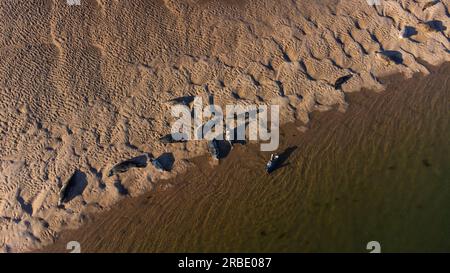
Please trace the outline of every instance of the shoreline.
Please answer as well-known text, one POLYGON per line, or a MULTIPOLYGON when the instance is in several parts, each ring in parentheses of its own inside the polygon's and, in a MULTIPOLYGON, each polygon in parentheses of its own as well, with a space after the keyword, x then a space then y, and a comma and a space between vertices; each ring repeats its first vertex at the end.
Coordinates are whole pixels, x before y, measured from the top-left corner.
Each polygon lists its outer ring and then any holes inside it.
POLYGON ((298 121, 308 123, 311 111, 345 110, 348 105, 344 98, 363 88, 383 91, 380 76, 400 72, 403 78, 418 72, 429 73, 420 60, 436 65, 450 60, 448 41, 449 33, 448 2, 441 1, 428 8, 416 1, 383 1, 383 6, 369 6, 365 0, 337 1, 332 0, 308 2, 298 1, 248 0, 242 5, 233 2, 172 0, 168 1, 85 1, 79 6, 69 6, 64 2, 0 2, 0 13, 6 19, 24 18, 23 23, 5 24, 5 30, 0 36, 0 94, 4 98, 0 115, 0 143, 3 148, 0 154, 0 252, 23 252, 52 242, 62 230, 82 226, 88 215, 105 211, 127 197, 135 197, 170 185, 167 180, 196 167, 193 158, 207 153, 205 142, 190 142, 183 145, 167 145, 158 140, 169 132, 171 100, 185 96, 200 96, 205 100, 212 93, 216 104, 276 104, 282 107, 281 119, 283 123, 298 121), (111 167, 146 153, 159 157, 168 153, 177 160, 171 173, 162 173, 150 166, 109 177, 111 167), (60 206, 60 193, 71 181, 76 184, 74 196, 67 197, 64 206, 60 206), (29 27, 28 21, 33 21, 33 32, 29 27), (405 33, 412 28, 417 33, 405 33))
MULTIPOLYGON (((258 143, 246 146, 237 146, 229 155, 230 159, 226 158, 216 167, 210 166, 210 160, 208 156, 202 156, 191 161, 197 167, 188 174, 183 174, 160 184, 156 190, 139 197, 122 200, 108 211, 92 216, 92 220, 78 230, 72 231, 63 231, 54 244, 45 247, 37 252, 65 252, 64 242, 81 238, 81 243, 90 251, 94 251, 96 244, 94 239, 87 238, 85 234, 116 234, 117 238, 109 238, 117 244, 127 236, 119 232, 121 225, 130 225, 136 227, 136 221, 144 221, 139 214, 140 210, 144 215, 148 213, 157 219, 163 219, 162 223, 170 222, 164 214, 174 214, 163 208, 170 207, 179 207, 182 202, 190 197, 183 193, 185 188, 192 188, 192 184, 197 180, 201 181, 202 188, 208 189, 206 193, 213 191, 210 187, 204 185, 207 175, 214 175, 216 171, 226 179, 229 175, 224 173, 224 167, 239 163, 238 157, 242 157, 246 160, 258 161, 259 170, 254 170, 264 176, 263 168, 268 154, 257 151, 258 143), (105 232, 100 226, 112 226, 118 230, 105 232), (179 205, 168 205, 168 202, 173 202, 179 205), (130 219, 125 215, 131 214, 130 219), (247 158, 246 153, 251 153, 247 158), (139 219, 134 222, 133 218, 139 219), (152 206, 145 209, 148 205, 152 206), (161 209, 164 211, 156 212, 161 209), (157 200, 161 201, 160 205, 157 200), (110 218, 115 220, 107 220, 110 218)), ((397 97, 407 96, 407 94, 398 94, 402 91, 392 89, 397 88, 401 89, 403 85, 414 86, 414 82, 430 81, 429 77, 434 78, 445 77, 445 72, 438 75, 438 71, 450 71, 450 62, 438 67, 430 67, 431 75, 416 75, 411 79, 405 79, 398 75, 389 76, 383 80, 387 87, 385 91, 378 93, 368 90, 363 90, 359 92, 350 94, 349 107, 352 116, 346 116, 349 114, 335 111, 320 112, 316 111, 311 114, 311 122, 305 125, 299 122, 286 124, 281 127, 281 141, 283 150, 291 148, 297 137, 303 138, 302 143, 308 143, 307 138, 312 142, 317 142, 314 132, 341 130, 344 129, 331 124, 329 120, 341 120, 338 126, 348 126, 347 123, 351 124, 352 119, 362 119, 352 110, 360 105, 370 105, 373 101, 378 104, 375 109, 383 111, 383 106, 379 104, 383 96, 392 99, 392 92, 396 93, 397 97), (304 128, 310 128, 303 132, 304 128), (321 125, 326 128, 320 129, 321 125)), ((99 251, 117 251, 119 246, 108 248, 108 238, 104 238, 99 235, 95 236, 106 245, 98 245, 99 251)), ((370 116, 374 109, 360 114, 370 120, 374 119, 370 116)), ((297 147, 291 153, 302 153, 302 147, 297 147)), ((140 251, 138 246, 128 245, 134 251, 140 251)), ((287 174, 274 173, 275 177, 282 177, 287 174)), ((192 251, 186 245, 181 251, 192 251)), ((244 168, 243 175, 247 175, 249 170, 244 168)), ((212 249, 212 251, 223 251, 224 249, 212 249)), ((212 179, 213 183, 217 183, 217 179, 212 179)), ((375 134, 383 131, 375 130, 375 134)), ((168 251, 161 247, 160 251, 168 251)), ((225 251, 235 251, 230 248, 225 251)), ((353 130, 351 126, 346 129, 353 130)), ((262 180, 272 179, 267 177, 262 180)), ((196 196, 200 193, 192 193, 196 196)), ((159 229, 152 225, 153 229, 159 229)), ((200 250, 194 248, 194 252, 200 250)), ((414 92, 420 94, 419 90, 414 92)), ((426 97, 426 93, 421 95, 426 97)), ((306 157, 311 155, 303 155, 306 157)))

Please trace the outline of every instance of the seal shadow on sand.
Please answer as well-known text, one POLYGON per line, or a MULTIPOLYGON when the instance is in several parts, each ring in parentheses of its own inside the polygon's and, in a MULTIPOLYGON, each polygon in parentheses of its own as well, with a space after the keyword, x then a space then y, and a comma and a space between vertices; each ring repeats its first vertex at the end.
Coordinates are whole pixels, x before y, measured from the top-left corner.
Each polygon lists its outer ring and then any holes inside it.
POLYGON ((218 148, 218 159, 222 159, 227 157, 231 151, 232 147, 230 142, 225 140, 217 140, 218 148))
POLYGON ((380 54, 382 54, 386 58, 392 61, 396 64, 399 65, 399 64, 403 64, 403 56, 401 52, 393 50, 385 50, 380 52, 380 54))

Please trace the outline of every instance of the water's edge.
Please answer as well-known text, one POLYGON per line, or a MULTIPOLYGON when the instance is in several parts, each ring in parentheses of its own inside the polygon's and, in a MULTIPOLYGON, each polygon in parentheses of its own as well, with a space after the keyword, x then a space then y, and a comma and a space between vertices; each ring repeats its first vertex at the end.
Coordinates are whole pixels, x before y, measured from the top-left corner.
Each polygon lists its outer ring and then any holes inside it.
POLYGON ((396 75, 386 78, 387 90, 380 94, 366 90, 348 94, 349 108, 346 114, 336 112, 314 113, 305 133, 300 132, 303 125, 298 123, 284 125, 282 129, 282 150, 292 152, 287 166, 270 177, 265 175, 263 168, 269 154, 259 152, 257 144, 237 148, 219 166, 212 168, 205 157, 192 160, 198 168, 159 185, 157 190, 134 199, 124 199, 109 211, 92 216, 93 220, 78 230, 64 231, 53 245, 47 247, 42 251, 65 251, 65 243, 74 240, 79 241, 85 251, 131 251, 135 252, 202 251, 358 251, 366 240, 379 240, 390 241, 387 247, 389 251, 412 251, 418 246, 423 246, 417 251, 435 251, 450 250, 450 237, 442 232, 443 227, 450 227, 448 211, 436 210, 439 205, 448 204, 449 184, 435 184, 427 193, 425 184, 432 177, 443 180, 449 177, 443 166, 448 159, 448 148, 445 144, 446 135, 440 135, 448 126, 448 99, 450 63, 431 68, 430 76, 416 75, 408 81, 396 75), (435 212, 436 220, 427 242, 423 232, 431 228, 418 225, 431 221, 427 217, 435 212), (426 138, 443 145, 438 153, 426 143, 426 138), (413 161, 407 158, 412 146, 417 146, 418 152, 409 157, 426 157, 413 161), (410 230, 405 230, 405 223, 416 223, 410 230), (395 194, 405 191, 404 201, 395 194), (375 185, 374 180, 392 180, 375 185), (381 218, 386 219, 386 227, 382 225, 381 218), (416 242, 406 241, 419 236, 416 242), (368 164, 356 165, 359 160, 368 164), (434 125, 432 116, 438 117, 434 125), (386 204, 380 202, 384 195, 386 204), (392 236, 397 232, 403 236, 392 236), (411 195, 406 194, 411 187, 411 195))

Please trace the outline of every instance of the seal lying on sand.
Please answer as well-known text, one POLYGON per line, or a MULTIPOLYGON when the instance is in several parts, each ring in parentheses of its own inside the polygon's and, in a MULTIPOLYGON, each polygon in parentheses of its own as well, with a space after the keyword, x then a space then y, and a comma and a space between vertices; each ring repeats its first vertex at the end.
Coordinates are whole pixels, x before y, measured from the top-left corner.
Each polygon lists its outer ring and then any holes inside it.
POLYGON ((174 139, 174 138, 172 134, 169 134, 165 136, 160 138, 161 143, 165 144, 178 143, 183 143, 187 142, 188 138, 188 136, 186 135, 181 135, 180 134, 179 139, 174 139))
POLYGON ((218 160, 220 155, 219 144, 217 140, 215 138, 208 143, 208 149, 211 154, 212 155, 214 159, 218 160))
POLYGON ((110 171, 108 175, 108 177, 110 177, 116 174, 125 172, 132 168, 144 168, 146 167, 151 156, 147 154, 144 154, 144 155, 133 158, 122 162, 114 166, 110 171))
POLYGON ((175 162, 175 158, 173 154, 174 153, 167 152, 165 153, 164 153, 157 158, 151 160, 152 165, 159 171, 162 172, 170 172, 173 168, 175 162))
POLYGON ((280 159, 279 155, 273 154, 272 154, 270 159, 269 161, 266 165, 266 170, 269 174, 273 172, 280 164, 279 159, 280 159))
POLYGON ((59 195, 58 207, 63 207, 64 204, 69 202, 76 197, 83 194, 83 192, 87 185, 87 181, 86 174, 78 170, 76 170, 72 176, 70 178, 65 185, 62 186, 59 195))
POLYGON ((151 161, 153 166, 159 171, 162 172, 166 171, 166 170, 163 165, 159 160, 155 159, 151 161))
POLYGON ((352 78, 354 76, 350 74, 349 75, 343 76, 337 79, 334 85, 334 87, 336 90, 340 90, 342 89, 342 85, 352 78))

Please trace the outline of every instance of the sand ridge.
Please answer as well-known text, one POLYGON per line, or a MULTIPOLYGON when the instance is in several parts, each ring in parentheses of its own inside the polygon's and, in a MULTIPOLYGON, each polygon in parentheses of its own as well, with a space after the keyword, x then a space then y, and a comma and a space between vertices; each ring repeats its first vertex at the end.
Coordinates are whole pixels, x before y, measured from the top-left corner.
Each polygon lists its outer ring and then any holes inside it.
POLYGON ((163 144, 158 139, 170 132, 170 100, 181 96, 192 95, 207 97, 214 94, 216 104, 280 103, 284 105, 281 121, 285 123, 298 119, 307 123, 310 111, 337 108, 344 112, 346 107, 345 94, 367 88, 380 91, 384 88, 377 78, 399 72, 409 77, 416 72, 429 73, 419 60, 435 65, 450 60, 449 31, 449 1, 440 1, 428 6, 429 1, 382 1, 382 6, 369 6, 365 0, 293 1, 249 0, 243 1, 193 0, 115 1, 99 0, 81 0, 81 6, 68 6, 65 1, 8 1, 0 2, 0 90, 2 98, 0 109, 0 251, 27 251, 52 242, 61 229, 78 227, 86 220, 86 213, 104 210, 126 196, 136 196, 152 189, 157 181, 171 177, 190 168, 189 159, 207 152, 205 142, 190 142, 186 144, 163 144), (151 164, 144 168, 135 168, 125 173, 108 177, 109 170, 116 164, 148 152, 156 157, 172 152, 175 162, 172 173, 159 173, 151 164), (75 176, 75 197, 58 208, 61 189, 75 176), (334 88, 336 80, 347 75, 353 76, 338 89, 334 88))

